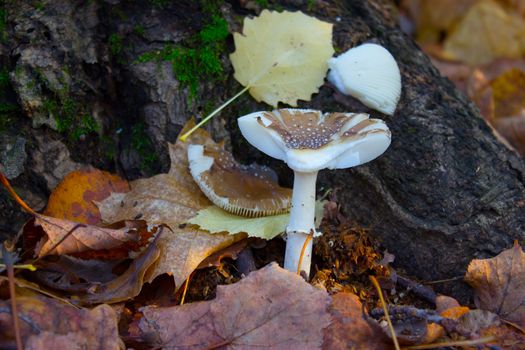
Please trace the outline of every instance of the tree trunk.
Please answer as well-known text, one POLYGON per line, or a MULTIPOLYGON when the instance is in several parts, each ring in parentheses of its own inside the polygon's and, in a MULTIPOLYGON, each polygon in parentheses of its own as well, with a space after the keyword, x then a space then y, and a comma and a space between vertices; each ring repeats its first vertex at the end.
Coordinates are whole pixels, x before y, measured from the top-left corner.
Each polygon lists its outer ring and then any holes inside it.
MULTIPOLYGON (((395 265, 424 280, 436 280, 462 276, 470 259, 493 256, 517 239, 523 244, 525 233, 525 161, 498 141, 473 104, 436 70, 414 42, 398 29, 395 4, 385 0, 355 1, 311 1, 287 0, 269 7, 302 11, 334 24, 334 47, 341 52, 364 42, 374 42, 385 46, 397 60, 402 76, 403 93, 395 115, 389 117, 368 109, 354 99, 343 97, 326 84, 310 102, 304 102, 299 106, 329 111, 367 112, 386 121, 393 133, 392 145, 383 156, 369 164, 354 169, 320 172, 318 189, 333 188, 345 214, 360 225, 368 227, 396 257, 395 265)), ((1 58, 10 72, 10 81, 22 111, 15 118, 23 127, 22 137, 27 140, 25 168, 15 184, 45 198, 62 174, 85 163, 120 172, 130 178, 168 170, 166 141, 173 142, 185 121, 194 116, 200 117, 242 88, 233 78, 227 52, 233 51, 231 35, 221 61, 226 78, 213 80, 200 77, 194 98, 190 96, 190 88, 175 79, 170 61, 137 62, 139 55, 173 45, 191 45, 191 37, 202 28, 211 15, 205 12, 210 0, 198 2, 138 1, 41 1, 37 9, 31 1, 6 2, 8 41, 2 46, 1 58), (69 112, 64 107, 71 103, 76 107, 75 115, 91 116, 99 126, 98 130, 86 130, 79 136, 57 126, 57 115, 69 112)), ((292 173, 281 163, 267 157, 245 143, 236 125, 236 117, 271 107, 256 103, 247 93, 207 126, 216 138, 230 138, 235 157, 242 161, 268 164, 277 170, 283 183, 292 185, 292 173)), ((242 30, 242 17, 256 13, 262 9, 253 1, 226 1, 218 7, 217 14, 227 19, 230 32, 242 30)), ((443 290, 456 295, 464 287, 458 282, 443 284, 443 290)), ((12 137, 20 132, 20 126, 8 128, 3 134, 12 137)), ((71 128, 80 128, 82 122, 72 118, 71 128)), ((10 222, 4 215, 0 223, 10 222)))

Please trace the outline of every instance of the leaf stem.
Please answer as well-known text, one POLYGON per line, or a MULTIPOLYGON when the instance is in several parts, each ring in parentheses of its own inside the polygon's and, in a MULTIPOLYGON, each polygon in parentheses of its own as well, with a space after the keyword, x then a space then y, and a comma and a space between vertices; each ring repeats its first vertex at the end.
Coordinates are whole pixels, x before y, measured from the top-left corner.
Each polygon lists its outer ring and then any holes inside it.
POLYGON ((181 141, 185 142, 188 137, 196 130, 203 125, 210 119, 217 114, 223 109, 249 89, 252 86, 248 85, 238 93, 213 111, 196 125, 183 135, 180 138, 181 141))

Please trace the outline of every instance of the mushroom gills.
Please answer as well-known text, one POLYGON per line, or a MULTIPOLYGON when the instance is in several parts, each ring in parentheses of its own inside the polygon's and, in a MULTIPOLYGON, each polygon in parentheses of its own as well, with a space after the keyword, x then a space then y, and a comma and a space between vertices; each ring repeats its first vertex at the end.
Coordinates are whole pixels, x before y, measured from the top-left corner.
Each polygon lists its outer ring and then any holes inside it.
POLYGON ((188 158, 191 175, 202 191, 211 202, 222 209, 235 215, 253 218, 287 213, 290 209, 292 189, 278 186, 276 174, 270 168, 254 164, 250 165, 239 165, 230 154, 218 146, 189 145, 188 150, 188 158))

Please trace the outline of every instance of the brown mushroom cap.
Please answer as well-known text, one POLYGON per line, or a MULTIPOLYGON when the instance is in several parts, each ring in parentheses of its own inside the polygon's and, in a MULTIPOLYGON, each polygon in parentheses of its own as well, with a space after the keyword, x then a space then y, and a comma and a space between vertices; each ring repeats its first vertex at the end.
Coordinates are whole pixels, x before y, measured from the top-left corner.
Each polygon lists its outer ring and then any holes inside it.
POLYGON ((270 168, 256 164, 248 165, 238 164, 230 154, 218 146, 202 145, 191 145, 188 149, 188 157, 190 165, 190 171, 194 179, 206 196, 217 206, 233 214, 248 217, 258 217, 281 214, 289 211, 291 204, 291 198, 292 190, 278 186, 276 174, 270 168))

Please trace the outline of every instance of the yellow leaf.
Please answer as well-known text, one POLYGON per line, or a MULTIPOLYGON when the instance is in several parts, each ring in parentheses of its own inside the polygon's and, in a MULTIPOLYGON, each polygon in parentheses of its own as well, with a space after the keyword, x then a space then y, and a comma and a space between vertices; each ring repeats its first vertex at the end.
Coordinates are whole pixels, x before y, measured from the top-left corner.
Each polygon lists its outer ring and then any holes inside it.
POLYGON ((322 85, 328 68, 327 61, 334 53, 331 41, 332 31, 332 24, 322 21, 299 12, 291 12, 285 11, 280 13, 263 10, 259 16, 252 19, 246 18, 244 22, 243 34, 234 33, 234 38, 236 50, 230 57, 235 73, 234 78, 249 89, 250 94, 258 101, 263 101, 276 107, 279 101, 296 107, 298 99, 309 100, 313 93, 318 92, 318 88, 322 85))
POLYGON ((523 19, 517 15, 508 12, 496 2, 488 0, 477 3, 471 7, 466 15, 455 30, 447 39, 444 44, 444 53, 448 58, 460 60, 469 64, 474 65, 488 63, 499 57, 514 58, 521 57, 525 50, 525 23, 523 19))
POLYGON ((211 206, 198 212, 197 216, 189 220, 190 224, 198 225, 202 229, 212 232, 233 232, 231 233, 245 232, 252 237, 257 237, 267 239, 271 239, 284 231, 289 220, 289 214, 285 214, 255 218, 248 218, 231 214, 223 210, 216 206, 211 206))
MULTIPOLYGON (((284 232, 289 221, 290 213, 285 214, 255 218, 248 218, 231 214, 215 206, 211 206, 199 211, 196 216, 190 219, 188 223, 199 226, 199 228, 213 233, 228 233, 233 234, 242 233, 246 233, 251 237, 256 237, 266 239, 271 239, 284 232)), ((323 216, 324 201, 316 201, 316 225, 318 227, 323 216)))

